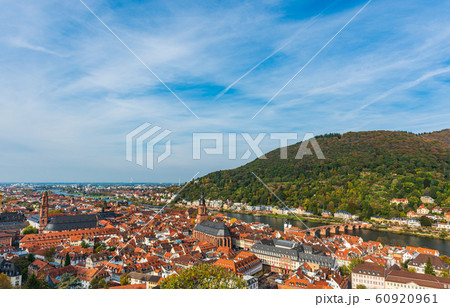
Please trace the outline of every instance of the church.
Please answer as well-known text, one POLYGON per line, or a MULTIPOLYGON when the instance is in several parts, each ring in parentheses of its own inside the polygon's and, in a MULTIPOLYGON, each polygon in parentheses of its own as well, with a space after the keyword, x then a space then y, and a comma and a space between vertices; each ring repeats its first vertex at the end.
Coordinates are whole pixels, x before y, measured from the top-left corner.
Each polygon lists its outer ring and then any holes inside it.
POLYGON ((205 241, 210 243, 218 247, 223 246, 232 247, 232 243, 230 230, 224 223, 214 222, 208 220, 208 215, 203 193, 202 194, 198 209, 198 213, 196 219, 196 225, 193 231, 193 237, 201 241, 205 241))
POLYGON ((65 215, 59 215, 51 217, 48 216, 49 202, 48 196, 48 192, 44 191, 40 210, 39 221, 39 233, 45 233, 76 230, 91 229, 98 228, 98 218, 96 214, 65 215))

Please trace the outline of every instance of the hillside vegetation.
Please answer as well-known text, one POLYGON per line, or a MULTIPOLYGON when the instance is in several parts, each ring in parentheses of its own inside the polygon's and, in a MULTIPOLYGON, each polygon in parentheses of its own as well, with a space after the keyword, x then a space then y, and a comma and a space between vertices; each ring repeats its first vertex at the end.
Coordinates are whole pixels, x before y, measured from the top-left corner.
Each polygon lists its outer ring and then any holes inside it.
POLYGON ((203 177, 186 187, 181 196, 191 200, 199 197, 201 189, 211 199, 230 200, 234 202, 244 202, 254 205, 269 205, 282 206, 255 177, 252 172, 258 176, 290 207, 304 206, 307 210, 318 213, 326 209, 330 211, 345 210, 366 218, 375 214, 387 217, 404 216, 407 211, 416 209, 420 204, 420 196, 430 196, 435 199, 437 205, 450 206, 449 162, 450 158, 450 129, 417 135, 405 132, 384 131, 350 132, 343 134, 328 134, 316 138, 325 156, 325 160, 320 160, 314 155, 308 155, 300 159, 295 159, 300 143, 288 147, 288 159, 280 159, 280 149, 275 150, 266 154, 267 159, 257 159, 236 169, 214 172, 203 177), (404 207, 388 205, 391 198, 409 198, 410 205, 404 207))

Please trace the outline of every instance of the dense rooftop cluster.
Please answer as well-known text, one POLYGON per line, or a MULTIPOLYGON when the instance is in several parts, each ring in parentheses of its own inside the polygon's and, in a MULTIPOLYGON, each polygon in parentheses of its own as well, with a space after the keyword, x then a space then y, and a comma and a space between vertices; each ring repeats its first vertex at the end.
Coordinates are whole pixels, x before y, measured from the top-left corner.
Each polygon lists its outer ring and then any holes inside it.
POLYGON ((70 196, 48 192, 48 205, 38 192, 31 192, 19 197, 36 204, 32 211, 14 201, 5 202, 2 208, 7 217, 0 224, 4 229, 0 238, 0 255, 3 269, 14 287, 41 288, 157 288, 170 276, 183 276, 183 270, 201 265, 204 274, 206 266, 223 268, 245 281, 246 288, 273 288, 338 289, 352 287, 361 284, 370 287, 361 276, 352 281, 354 275, 370 274, 368 269, 361 269, 361 263, 377 266, 376 276, 385 279, 378 282, 386 288, 388 277, 397 276, 394 283, 389 283, 390 287, 401 285, 402 270, 414 275, 414 285, 421 288, 434 283, 420 283, 421 278, 429 273, 430 266, 440 287, 448 287, 448 279, 439 277, 448 272, 448 264, 441 259, 438 251, 423 248, 384 246, 379 242, 372 241, 364 242, 362 238, 344 233, 335 233, 320 237, 315 233, 292 227, 286 227, 284 231, 275 231, 267 225, 256 222, 248 223, 230 218, 223 214, 207 212, 204 199, 200 200, 196 206, 186 210, 179 207, 157 207, 144 204, 99 199, 82 196, 70 196), (42 219, 35 216, 39 214, 48 214, 48 226, 54 221, 67 221, 62 228, 45 227, 38 231, 42 219), (400 267, 406 263, 409 271, 400 267), (47 204, 48 212, 42 210, 47 204))

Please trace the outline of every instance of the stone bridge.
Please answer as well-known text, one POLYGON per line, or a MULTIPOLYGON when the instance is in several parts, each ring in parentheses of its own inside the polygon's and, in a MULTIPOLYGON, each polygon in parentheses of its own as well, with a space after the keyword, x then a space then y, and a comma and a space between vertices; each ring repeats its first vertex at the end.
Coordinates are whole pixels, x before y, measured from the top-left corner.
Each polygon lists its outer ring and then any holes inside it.
POLYGON ((340 224, 328 225, 310 228, 302 231, 304 233, 308 236, 323 236, 321 237, 329 236, 332 234, 344 233, 348 231, 358 230, 364 227, 360 224, 352 223, 347 223, 345 224, 340 224))

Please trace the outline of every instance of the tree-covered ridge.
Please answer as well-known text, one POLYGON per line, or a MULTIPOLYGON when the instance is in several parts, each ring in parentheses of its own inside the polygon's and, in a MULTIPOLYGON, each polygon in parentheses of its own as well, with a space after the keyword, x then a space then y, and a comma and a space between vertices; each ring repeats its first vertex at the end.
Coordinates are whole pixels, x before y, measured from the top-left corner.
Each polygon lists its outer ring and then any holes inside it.
POLYGON ((420 197, 425 195, 433 197, 438 205, 450 205, 450 188, 449 177, 450 145, 442 141, 449 138, 450 130, 447 129, 436 133, 417 135, 405 132, 384 131, 350 132, 343 134, 332 134, 321 136, 316 138, 325 156, 326 160, 320 160, 314 155, 308 155, 299 160, 295 159, 300 143, 288 147, 288 159, 280 159, 280 149, 275 150, 266 154, 267 159, 257 159, 236 169, 214 172, 201 178, 195 183, 191 184, 183 191, 182 196, 192 200, 198 198, 202 189, 210 199, 230 199, 235 202, 246 202, 252 205, 279 205, 270 192, 254 177, 253 172, 272 188, 275 192, 288 206, 295 207, 301 205, 316 214, 325 208, 330 211, 345 210, 367 217, 376 214, 387 217, 402 216, 409 210, 415 210, 420 204, 420 197), (390 206, 389 201, 393 198, 408 198, 410 203, 407 207, 390 206))
POLYGON ((445 129, 440 131, 429 133, 422 133, 423 137, 428 139, 433 140, 439 141, 445 144, 450 145, 450 129, 445 129))

